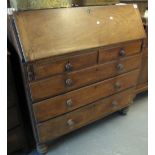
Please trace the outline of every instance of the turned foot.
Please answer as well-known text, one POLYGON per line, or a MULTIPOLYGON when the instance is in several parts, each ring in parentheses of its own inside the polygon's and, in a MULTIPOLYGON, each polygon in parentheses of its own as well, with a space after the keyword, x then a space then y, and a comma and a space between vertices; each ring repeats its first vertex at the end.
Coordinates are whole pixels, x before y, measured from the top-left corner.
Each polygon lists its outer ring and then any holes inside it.
POLYGON ((126 107, 122 109, 119 111, 120 116, 121 115, 127 115, 128 111, 129 111, 129 107, 126 107))
POLYGON ((48 148, 46 144, 38 144, 37 146, 37 150, 39 154, 46 154, 48 152, 48 148))

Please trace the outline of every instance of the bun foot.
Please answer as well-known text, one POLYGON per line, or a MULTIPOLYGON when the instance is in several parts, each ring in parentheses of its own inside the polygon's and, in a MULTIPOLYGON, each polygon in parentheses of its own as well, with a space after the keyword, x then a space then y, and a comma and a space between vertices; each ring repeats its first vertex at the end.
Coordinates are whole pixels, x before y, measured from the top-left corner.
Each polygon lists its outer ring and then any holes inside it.
POLYGON ((40 155, 45 154, 48 152, 48 146, 45 144, 38 144, 37 147, 37 151, 40 155))
POLYGON ((126 115, 127 115, 128 111, 129 111, 129 107, 126 107, 122 109, 119 111, 119 114, 123 116, 126 115))

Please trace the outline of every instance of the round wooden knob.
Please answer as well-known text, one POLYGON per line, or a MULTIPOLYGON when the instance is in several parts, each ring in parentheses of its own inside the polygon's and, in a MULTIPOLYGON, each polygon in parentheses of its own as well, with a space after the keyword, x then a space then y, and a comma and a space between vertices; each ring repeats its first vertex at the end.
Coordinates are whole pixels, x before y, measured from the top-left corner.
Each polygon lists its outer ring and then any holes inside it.
POLYGON ((67 122, 67 123, 69 126, 73 126, 75 124, 73 120, 71 119, 70 118, 67 122))
POLYGON ((117 67, 118 72, 119 71, 123 71, 124 67, 123 64, 118 64, 117 67))
POLYGON ((72 107, 73 103, 71 99, 68 99, 66 102, 67 107, 72 107))
POLYGON ((74 82, 70 79, 67 79, 65 82, 67 86, 71 86, 73 83, 74 82))
POLYGON ((73 67, 71 64, 72 63, 67 63, 65 66, 65 70, 68 72, 72 71, 73 67))
POLYGON ((116 100, 115 100, 111 102, 113 103, 112 104, 114 107, 118 105, 118 104, 116 100))
POLYGON ((114 86, 116 88, 114 89, 118 89, 117 90, 121 88, 121 84, 118 82, 116 82, 114 86))
POLYGON ((126 53, 124 49, 122 48, 119 53, 119 55, 123 57, 124 55, 125 57, 126 53))

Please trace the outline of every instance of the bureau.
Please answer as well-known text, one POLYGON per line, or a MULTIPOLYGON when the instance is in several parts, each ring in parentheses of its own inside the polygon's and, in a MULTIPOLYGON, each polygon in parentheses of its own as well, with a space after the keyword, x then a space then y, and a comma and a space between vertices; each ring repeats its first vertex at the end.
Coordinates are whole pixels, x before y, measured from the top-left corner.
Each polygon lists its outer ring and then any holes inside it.
POLYGON ((11 25, 10 31, 13 44, 19 55, 25 88, 25 92, 27 96, 27 103, 29 107, 29 112, 31 119, 36 142, 37 148, 40 153, 45 153, 47 150, 46 144, 59 137, 106 116, 114 112, 118 111, 125 114, 127 108, 131 103, 135 94, 135 90, 139 75, 139 70, 141 65, 143 40, 146 38, 139 11, 134 5, 112 6, 107 6, 85 7, 57 9, 40 10, 20 12, 16 12, 10 17, 11 25))

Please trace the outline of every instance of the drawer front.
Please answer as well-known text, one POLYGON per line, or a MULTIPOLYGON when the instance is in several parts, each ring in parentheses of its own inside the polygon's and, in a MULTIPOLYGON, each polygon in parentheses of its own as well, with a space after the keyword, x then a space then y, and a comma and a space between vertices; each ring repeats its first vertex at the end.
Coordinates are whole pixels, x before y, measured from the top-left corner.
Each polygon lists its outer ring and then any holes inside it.
POLYGON ((121 46, 119 46, 111 48, 101 48, 99 51, 99 63, 103 63, 108 61, 115 60, 119 58, 125 57, 131 55, 138 53, 141 51, 141 44, 142 44, 141 40, 137 41, 136 41, 124 44, 121 46))
POLYGON ((90 123, 107 115, 120 109, 129 105, 133 97, 133 95, 134 89, 132 88, 125 91, 106 98, 98 101, 89 105, 83 107, 79 109, 74 111, 58 117, 50 120, 43 123, 38 124, 38 128, 40 140, 40 142, 45 142, 53 139, 67 133, 79 128, 90 123))
POLYGON ((34 82, 31 83, 30 86, 32 96, 32 100, 34 101, 37 100, 42 99, 63 93, 91 84, 123 73, 127 72, 140 67, 141 61, 141 55, 134 55, 136 56, 132 56, 125 58, 124 58, 119 61, 115 61, 103 64, 88 68, 83 70, 77 71, 63 75, 54 76, 47 79, 34 82), (106 72, 105 70, 106 68, 106 72))
POLYGON ((53 98, 46 100, 33 104, 33 107, 36 119, 39 122, 44 121, 51 118, 67 112, 93 102, 107 96, 111 95, 115 93, 126 89, 132 87, 136 85, 138 76, 139 74, 139 70, 135 70, 113 78, 100 82, 94 84, 74 91, 69 92, 65 94, 57 96, 53 98))
MULTIPOLYGON (((38 61, 33 64, 34 80, 40 79, 46 77, 58 74, 65 72, 69 72, 83 68, 84 68, 95 65, 97 62, 97 52, 98 51, 94 50, 90 52, 89 53, 81 54, 73 56, 67 56, 63 58, 59 58, 55 60, 52 59, 52 61, 50 58, 47 60, 38 61)), ((30 77, 30 81, 32 80, 30 77)))
POLYGON ((17 91, 16 88, 14 76, 12 68, 11 59, 10 61, 11 57, 10 59, 11 56, 8 56, 7 59, 7 107, 10 108, 16 105, 18 101, 17 91))
POLYGON ((7 128, 8 130, 13 128, 20 124, 17 110, 17 107, 14 107, 7 110, 7 128))

